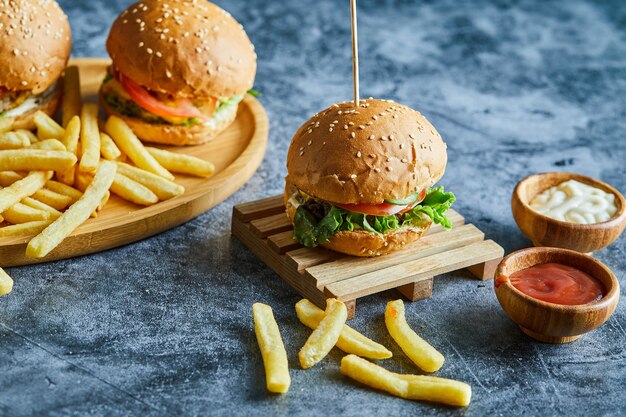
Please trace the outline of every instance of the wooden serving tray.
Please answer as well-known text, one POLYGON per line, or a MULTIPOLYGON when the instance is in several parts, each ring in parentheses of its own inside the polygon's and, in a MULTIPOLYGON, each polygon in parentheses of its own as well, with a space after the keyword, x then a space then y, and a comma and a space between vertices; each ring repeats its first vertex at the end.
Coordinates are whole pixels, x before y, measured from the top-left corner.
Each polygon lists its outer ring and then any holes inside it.
MULTIPOLYGON (((254 97, 247 95, 240 105, 236 120, 227 130, 206 144, 188 147, 168 147, 167 149, 196 156, 211 161, 217 169, 212 177, 206 179, 178 174, 175 181, 185 187, 185 192, 181 195, 148 207, 139 206, 112 195, 108 203, 99 214, 82 225, 48 256, 38 261, 25 257, 26 244, 32 236, 0 238, 0 267, 5 267, 57 260, 100 251, 126 244, 151 236, 181 224, 208 210, 228 197, 248 181, 261 163, 266 150, 268 134, 268 118, 262 106, 254 97)), ((97 102, 97 92, 104 77, 106 68, 111 62, 107 59, 72 59, 68 65, 77 65, 80 70, 81 84, 84 101, 97 102)))
POLYGON ((484 240, 484 233, 472 224, 465 224, 464 218, 454 210, 448 210, 448 216, 453 224, 453 229, 447 232, 435 224, 423 238, 394 253, 374 258, 362 258, 345 255, 321 248, 307 248, 292 239, 292 226, 286 214, 282 195, 234 206, 232 220, 232 233, 254 253, 297 291, 320 307, 325 308, 325 298, 334 297, 346 303, 349 310, 349 319, 354 316, 357 298, 395 288, 411 302, 432 296, 433 280, 435 276, 465 268, 480 280, 492 278, 496 268, 504 254, 504 249, 492 240, 484 240))

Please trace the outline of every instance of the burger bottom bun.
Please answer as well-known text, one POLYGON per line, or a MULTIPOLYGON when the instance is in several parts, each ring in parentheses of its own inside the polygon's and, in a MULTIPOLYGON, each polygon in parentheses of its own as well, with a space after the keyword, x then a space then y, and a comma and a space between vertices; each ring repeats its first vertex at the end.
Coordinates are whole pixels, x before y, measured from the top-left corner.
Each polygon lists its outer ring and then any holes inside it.
MULTIPOLYGON (((365 257, 370 257, 384 255, 403 248, 407 245, 420 239, 430 228, 432 221, 428 216, 421 214, 424 221, 422 226, 406 226, 395 230, 389 231, 383 234, 370 232, 363 230, 345 231, 341 231, 337 233, 330 238, 328 243, 321 245, 327 248, 339 252, 354 256, 365 257)), ((289 201, 290 197, 294 194, 289 192, 291 187, 287 186, 284 198, 287 215, 293 224, 296 209, 289 201)))
POLYGON ((20 129, 35 130, 36 126, 34 122, 34 116, 37 111, 42 111, 52 117, 54 117, 60 105, 62 96, 62 88, 58 87, 49 99, 42 103, 37 107, 32 109, 25 113, 18 116, 13 117, 14 121, 11 129, 20 129))
POLYGON ((101 93, 99 93, 99 101, 107 116, 116 116, 123 120, 142 141, 175 146, 184 145, 195 145, 204 143, 212 139, 228 127, 236 118, 238 105, 222 111, 226 112, 219 120, 213 119, 207 124, 200 123, 190 126, 159 124, 153 124, 139 119, 126 116, 118 112, 105 101, 101 93))

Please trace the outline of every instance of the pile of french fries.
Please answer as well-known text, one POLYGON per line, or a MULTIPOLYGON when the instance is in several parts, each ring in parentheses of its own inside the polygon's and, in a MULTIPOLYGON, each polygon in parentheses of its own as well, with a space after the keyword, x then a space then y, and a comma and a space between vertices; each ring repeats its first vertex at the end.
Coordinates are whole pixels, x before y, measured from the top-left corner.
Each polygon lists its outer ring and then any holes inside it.
MULTIPOLYGON (((468 384, 454 380, 434 376, 393 373, 367 359, 381 360, 392 357, 392 353, 386 348, 346 325, 347 309, 344 303, 335 299, 328 299, 325 312, 307 300, 303 299, 296 304, 296 313, 301 323, 314 330, 298 354, 301 367, 305 369, 313 366, 324 358, 334 346, 349 354, 342 358, 340 368, 341 373, 361 383, 405 399, 429 401, 456 406, 468 406, 471 400, 471 388, 468 384)), ((287 393, 291 382, 288 367, 287 354, 276 322, 271 307, 257 302, 253 307, 253 315, 256 335, 265 368, 267 390, 274 393, 287 393)), ((385 323, 390 335, 408 357, 424 372, 434 372, 440 369, 444 362, 444 356, 414 332, 408 324, 405 317, 404 304, 400 299, 388 302, 385 313, 385 323)))
MULTIPOLYGON (((33 258, 44 258, 80 225, 103 209, 112 193, 135 204, 146 206, 175 197, 185 191, 183 186, 174 182, 173 172, 202 177, 213 175, 214 165, 198 158, 161 149, 144 146, 124 121, 112 116, 102 125, 98 117, 98 105, 91 103, 82 104, 78 67, 72 66, 67 68, 64 78, 65 87, 62 105, 62 124, 58 123, 43 112, 37 112, 34 117, 36 132, 20 129, 14 130, 12 118, 0 118, 0 237, 15 236, 33 237, 27 246, 26 255, 33 258)), ((0 274, 0 294, 7 276, 3 270, 0 274)))

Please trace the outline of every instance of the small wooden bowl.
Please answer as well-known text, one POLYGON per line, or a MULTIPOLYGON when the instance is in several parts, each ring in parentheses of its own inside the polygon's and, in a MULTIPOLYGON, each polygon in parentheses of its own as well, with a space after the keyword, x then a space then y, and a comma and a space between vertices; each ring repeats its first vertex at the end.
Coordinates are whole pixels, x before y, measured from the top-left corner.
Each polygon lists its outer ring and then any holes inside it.
POLYGON ((517 185, 512 195, 512 210, 513 216, 518 226, 527 237, 532 241, 535 246, 543 246, 564 248, 586 253, 594 252, 607 246, 617 239, 626 226, 626 199, 616 189, 601 181, 579 174, 560 172, 550 172, 531 175, 521 180, 517 185), (576 180, 614 194, 617 207, 617 211, 609 221, 593 224, 578 224, 556 220, 539 213, 532 209, 529 204, 536 195, 547 189, 570 179, 576 180))
POLYGON ((505 257, 497 267, 494 284, 497 297, 503 309, 524 333, 537 340, 549 343, 566 343, 576 340, 582 335, 600 326, 612 315, 619 301, 620 291, 619 283, 610 269, 592 257, 572 250, 553 248, 527 248, 512 253, 505 257), (604 285, 607 292, 603 298, 595 302, 581 305, 562 305, 539 300, 525 294, 513 286, 510 281, 499 277, 508 277, 515 272, 540 264, 552 262, 572 266, 600 280, 604 285))

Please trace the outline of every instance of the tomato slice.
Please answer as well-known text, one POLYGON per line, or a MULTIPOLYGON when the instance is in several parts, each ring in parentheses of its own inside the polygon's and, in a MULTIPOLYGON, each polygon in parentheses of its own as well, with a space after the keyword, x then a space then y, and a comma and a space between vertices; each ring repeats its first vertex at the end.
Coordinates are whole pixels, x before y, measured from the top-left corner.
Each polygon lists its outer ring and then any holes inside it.
POLYGON ((159 116, 169 118, 191 118, 196 117, 204 121, 211 118, 203 113, 196 107, 192 104, 191 100, 184 98, 179 98, 167 103, 159 100, 153 96, 144 88, 120 73, 117 76, 122 86, 130 96, 139 106, 148 111, 159 116))
POLYGON ((382 216, 405 213, 413 208, 421 202, 426 197, 426 188, 420 192, 418 199, 413 203, 403 206, 384 202, 376 205, 360 204, 334 204, 337 206, 346 210, 367 215, 382 216))

